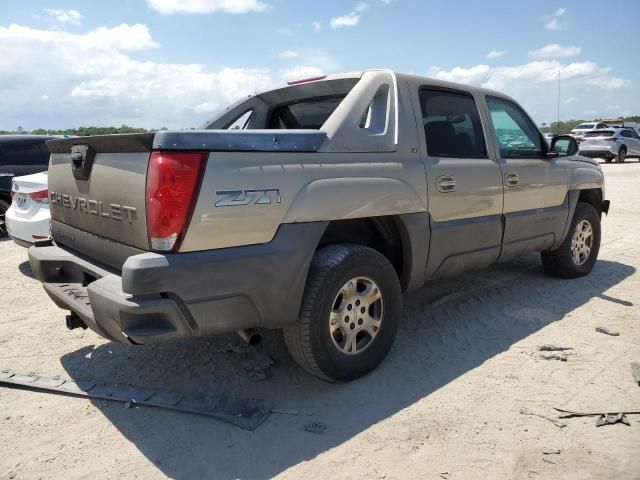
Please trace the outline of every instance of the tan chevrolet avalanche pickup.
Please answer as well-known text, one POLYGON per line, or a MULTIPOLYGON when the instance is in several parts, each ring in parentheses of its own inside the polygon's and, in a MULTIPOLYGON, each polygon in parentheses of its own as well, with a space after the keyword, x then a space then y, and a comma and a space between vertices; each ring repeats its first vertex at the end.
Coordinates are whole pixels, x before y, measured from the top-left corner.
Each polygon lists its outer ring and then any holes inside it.
POLYGON ((602 213, 608 211, 602 170, 594 160, 578 156, 575 139, 559 135, 548 145, 532 120, 514 100, 498 92, 383 70, 374 70, 306 80, 242 99, 196 130, 74 138, 50 141, 49 194, 53 237, 28 249, 32 269, 55 304, 69 311, 67 327, 88 327, 110 340, 139 345, 236 331, 249 340, 257 329, 283 329, 285 341, 294 359, 309 372, 330 381, 349 381, 370 372, 384 359, 394 340, 401 315, 402 293, 421 287, 426 281, 504 262, 529 252, 540 252, 544 271, 555 277, 574 278, 588 274, 595 264, 600 246, 602 213))

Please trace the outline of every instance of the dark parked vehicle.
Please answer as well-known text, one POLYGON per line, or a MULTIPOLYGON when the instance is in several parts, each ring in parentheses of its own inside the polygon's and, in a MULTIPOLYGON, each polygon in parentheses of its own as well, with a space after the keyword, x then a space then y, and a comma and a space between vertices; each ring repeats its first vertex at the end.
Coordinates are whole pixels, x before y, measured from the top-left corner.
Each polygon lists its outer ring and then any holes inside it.
POLYGON ((5 215, 11 203, 11 189, 13 177, 27 175, 47 170, 49 158, 49 153, 44 142, 56 137, 39 135, 0 135, 0 237, 6 236, 5 215))

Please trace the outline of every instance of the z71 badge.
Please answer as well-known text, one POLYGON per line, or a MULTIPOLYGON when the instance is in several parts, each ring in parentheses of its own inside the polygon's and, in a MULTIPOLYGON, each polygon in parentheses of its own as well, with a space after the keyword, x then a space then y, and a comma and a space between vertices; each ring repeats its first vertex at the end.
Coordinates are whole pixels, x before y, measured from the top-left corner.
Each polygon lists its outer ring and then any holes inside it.
POLYGON ((250 189, 246 190, 215 191, 218 199, 215 203, 216 207, 247 205, 268 205, 274 203, 281 203, 281 195, 279 189, 250 189))

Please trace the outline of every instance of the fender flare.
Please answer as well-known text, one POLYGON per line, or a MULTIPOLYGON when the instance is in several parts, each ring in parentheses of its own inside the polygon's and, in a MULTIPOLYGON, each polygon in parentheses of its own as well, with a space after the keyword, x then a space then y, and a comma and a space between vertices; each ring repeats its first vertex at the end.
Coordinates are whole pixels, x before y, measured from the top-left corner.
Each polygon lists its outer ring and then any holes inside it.
POLYGON ((604 175, 600 169, 579 167, 573 170, 569 186, 569 190, 604 189, 604 175))

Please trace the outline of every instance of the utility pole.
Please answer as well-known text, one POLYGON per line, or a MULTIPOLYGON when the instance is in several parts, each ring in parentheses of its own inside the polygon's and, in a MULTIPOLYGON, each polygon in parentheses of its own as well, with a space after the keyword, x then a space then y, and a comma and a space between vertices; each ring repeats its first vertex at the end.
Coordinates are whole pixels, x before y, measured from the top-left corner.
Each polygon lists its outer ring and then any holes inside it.
POLYGON ((556 134, 559 135, 560 133, 560 89, 561 71, 561 67, 559 67, 558 72, 558 87, 557 108, 557 129, 556 134))

